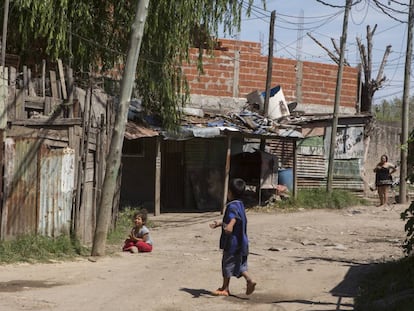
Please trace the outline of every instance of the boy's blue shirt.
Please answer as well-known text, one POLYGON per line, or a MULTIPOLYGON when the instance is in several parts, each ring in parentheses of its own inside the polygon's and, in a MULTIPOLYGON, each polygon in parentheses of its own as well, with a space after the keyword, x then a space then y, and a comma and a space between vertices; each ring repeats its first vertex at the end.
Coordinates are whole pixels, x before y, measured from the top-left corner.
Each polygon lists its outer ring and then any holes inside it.
POLYGON ((248 249, 247 224, 247 220, 244 205, 240 200, 235 200, 228 203, 226 209, 225 213, 223 217, 223 226, 224 226, 228 224, 232 219, 236 219, 236 222, 233 228, 233 232, 230 234, 226 234, 224 231, 224 227, 222 229, 220 240, 220 248, 227 252, 231 254, 241 253, 242 256, 248 256, 248 249))

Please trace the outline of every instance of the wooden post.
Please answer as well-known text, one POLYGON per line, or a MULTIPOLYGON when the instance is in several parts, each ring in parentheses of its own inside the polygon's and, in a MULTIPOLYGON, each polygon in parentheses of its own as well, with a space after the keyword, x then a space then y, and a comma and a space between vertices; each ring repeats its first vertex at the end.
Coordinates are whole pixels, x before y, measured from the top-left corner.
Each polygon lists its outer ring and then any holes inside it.
POLYGON ((44 99, 46 95, 46 60, 42 60, 42 95, 44 99))
POLYGON ((0 129, 5 129, 7 125, 7 116, 8 96, 8 73, 7 68, 3 68, 0 65, 0 69, 2 76, 0 80, 0 129))
POLYGON ((225 167, 225 175, 224 182, 223 199, 223 203, 221 211, 221 214, 223 214, 226 206, 227 200, 228 188, 231 159, 231 138, 230 134, 227 134, 227 138, 226 136, 227 142, 226 160, 225 167))
POLYGON ((346 0, 346 6, 344 15, 343 30, 341 41, 341 46, 340 60, 338 68, 336 88, 333 115, 331 132, 329 154, 328 164, 327 181, 326 189, 328 193, 332 193, 333 183, 333 172, 335 149, 336 135, 337 133, 338 117, 340 106, 340 99, 342 83, 342 79, 344 63, 344 58, 346 42, 347 37, 348 17, 350 9, 352 4, 352 0, 346 0))
POLYGON ((155 174, 155 189, 154 210, 154 216, 160 215, 160 203, 161 183, 161 154, 160 141, 158 137, 156 139, 156 153, 155 174))
POLYGON ((293 196, 296 200, 297 196, 297 141, 295 140, 292 141, 293 153, 293 192, 293 196))
POLYGON ((9 90, 8 101, 5 103, 7 104, 5 113, 7 113, 7 119, 8 121, 12 121, 16 120, 16 98, 17 94, 16 89, 16 76, 17 76, 16 72, 16 68, 12 67, 9 67, 9 90))
MULTIPOLYGON (((269 105, 270 91, 272 78, 273 56, 274 29, 275 20, 276 12, 272 10, 269 32, 269 47, 268 54, 267 71, 265 91, 264 107, 264 111, 263 113, 265 118, 269 117, 268 116, 269 105)), ((265 151, 266 141, 263 137, 260 141, 260 149, 261 151, 265 151)), ((259 185, 259 194, 261 190, 261 185, 259 185)))
POLYGON ((405 204, 407 201, 407 170, 408 148, 409 116, 409 103, 411 68, 413 50, 413 36, 414 14, 414 0, 410 0, 409 8, 408 21, 408 27, 407 40, 406 55, 404 77, 404 87, 403 91, 402 112, 401 135, 401 146, 404 146, 406 148, 401 148, 400 159, 400 176, 399 203, 405 204))
POLYGON ((50 75, 51 93, 53 94, 51 94, 53 98, 59 98, 57 87, 56 74, 56 72, 54 71, 50 71, 50 75))
POLYGON ((27 96, 29 95, 28 88, 28 74, 27 67, 25 64, 23 67, 23 93, 26 97, 27 96))
POLYGON ((69 118, 73 118, 74 116, 74 112, 73 95, 74 81, 73 74, 73 70, 72 68, 68 68, 67 72, 68 78, 68 97, 69 107, 68 116, 69 118))
POLYGON ((62 97, 65 101, 67 98, 67 92, 65 80, 63 66, 61 59, 58 59, 58 69, 61 86, 62 96, 62 97))

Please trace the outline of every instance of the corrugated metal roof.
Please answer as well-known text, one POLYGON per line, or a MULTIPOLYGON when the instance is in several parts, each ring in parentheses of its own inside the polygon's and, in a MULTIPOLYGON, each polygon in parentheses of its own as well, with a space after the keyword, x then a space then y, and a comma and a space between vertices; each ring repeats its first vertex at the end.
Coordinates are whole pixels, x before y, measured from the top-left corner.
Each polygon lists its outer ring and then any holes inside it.
POLYGON ((152 137, 157 136, 160 134, 158 132, 146 126, 131 122, 127 122, 125 130, 125 133, 124 137, 129 140, 132 140, 145 137, 152 137))

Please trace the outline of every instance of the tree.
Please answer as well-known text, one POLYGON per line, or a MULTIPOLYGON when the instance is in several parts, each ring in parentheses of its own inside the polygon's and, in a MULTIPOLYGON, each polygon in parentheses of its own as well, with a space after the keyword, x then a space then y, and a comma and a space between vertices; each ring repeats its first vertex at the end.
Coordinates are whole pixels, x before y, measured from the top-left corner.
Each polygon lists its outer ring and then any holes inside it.
MULTIPOLYGON (((364 74, 364 78, 361 91, 361 112, 366 112, 370 113, 372 108, 372 100, 375 92, 382 87, 383 83, 387 78, 382 74, 389 55, 391 51, 391 45, 388 45, 385 50, 382 62, 379 69, 375 80, 371 78, 372 74, 372 38, 378 25, 375 25, 372 31, 369 25, 367 27, 367 49, 359 38, 356 38, 360 54, 362 70, 364 74)), ((332 37, 331 40, 335 50, 333 53, 309 33, 307 35, 316 43, 326 51, 331 59, 337 64, 339 64, 339 50, 335 41, 332 37)), ((344 64, 347 66, 351 66, 345 59, 344 64)))
MULTIPOLYGON (((42 58, 61 58, 74 67, 76 72, 93 65, 97 71, 98 64, 104 69, 114 67, 116 63, 128 64, 122 51, 126 50, 137 1, 95 0, 79 0, 75 1, 59 0, 15 0, 10 14, 12 22, 10 28, 17 31, 12 32, 8 41, 9 52, 19 54, 23 59, 35 56, 42 58)), ((143 99, 144 107, 148 112, 160 114, 166 128, 174 128, 178 119, 179 105, 184 104, 188 97, 185 77, 181 71, 181 63, 188 60, 188 51, 195 39, 199 44, 200 49, 198 66, 201 70, 203 49, 214 47, 214 40, 210 34, 217 35, 220 23, 226 32, 231 34, 233 30, 240 28, 242 9, 246 7, 249 14, 253 0, 240 1, 224 0, 211 1, 207 0, 196 1, 190 0, 171 1, 167 0, 150 1, 141 47, 135 79, 138 93, 143 99)), ((101 200, 92 253, 97 256, 105 254, 106 235, 109 225, 109 220, 115 188, 114 179, 119 168, 126 117, 130 94, 126 93, 121 98, 121 105, 114 130, 104 183, 104 194, 101 200)), ((126 83, 125 73, 122 83, 126 83)))
POLYGON ((375 92, 382 87, 382 85, 386 78, 383 74, 384 67, 386 63, 388 57, 391 51, 391 45, 388 45, 385 50, 382 62, 378 71, 377 76, 375 80, 371 78, 372 70, 372 38, 375 32, 377 25, 375 25, 372 31, 369 25, 367 27, 367 50, 358 37, 357 41, 360 53, 362 69, 364 73, 364 82, 362 83, 361 106, 361 112, 371 112, 372 106, 372 100, 375 92))
MULTIPOLYGON (((89 65, 94 65, 95 70, 112 68, 116 65, 125 63, 126 53, 128 46, 130 29, 133 19, 136 0, 79 0, 73 1, 63 0, 14 0, 10 9, 9 28, 14 30, 8 34, 8 52, 20 55, 23 61, 32 59, 39 63, 41 59, 60 58, 66 63, 70 63, 76 72, 89 69, 89 65)), ((225 0, 212 1, 208 0, 195 1, 189 0, 157 0, 150 3, 141 49, 141 56, 138 64, 136 82, 138 94, 142 97, 145 109, 150 112, 160 114, 165 126, 172 128, 178 119, 178 107, 188 99, 186 95, 186 81, 180 69, 182 61, 188 60, 188 50, 194 39, 194 29, 205 36, 201 46, 199 64, 201 64, 201 51, 205 48, 209 49, 215 45, 212 36, 217 36, 220 24, 227 34, 239 29, 243 8, 249 13, 253 0, 243 0, 239 1, 225 0)))
POLYGON ((139 57, 140 48, 146 19, 149 0, 139 0, 137 6, 135 19, 132 27, 131 34, 130 44, 122 80, 122 84, 120 98, 120 106, 116 115, 109 153, 107 158, 107 162, 101 200, 98 212, 98 216, 93 243, 92 255, 97 256, 105 254, 106 238, 110 222, 113 199, 116 186, 116 182, 120 164, 122 146, 130 100, 132 92, 136 68, 139 57))
MULTIPOLYGON (((396 97, 390 100, 384 100, 378 105, 374 106, 374 114, 376 119, 382 121, 390 122, 401 123, 402 109, 402 98, 396 97)), ((414 122, 414 96, 411 96, 409 100, 409 105, 410 109, 409 114, 409 123, 411 126, 410 130, 414 129, 413 128, 414 122)))

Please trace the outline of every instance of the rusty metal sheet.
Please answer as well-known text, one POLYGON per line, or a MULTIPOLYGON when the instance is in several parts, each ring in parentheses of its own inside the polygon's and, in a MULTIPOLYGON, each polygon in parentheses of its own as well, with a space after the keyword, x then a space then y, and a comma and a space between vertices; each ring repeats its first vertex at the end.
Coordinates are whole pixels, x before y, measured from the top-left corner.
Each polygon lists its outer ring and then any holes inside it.
POLYGON ((74 150, 69 148, 59 149, 51 149, 43 148, 41 154, 39 172, 40 172, 39 193, 39 214, 38 233, 45 235, 54 237, 64 233, 69 235, 71 216, 72 202, 75 174, 75 155, 74 150))
POLYGON ((5 142, 4 189, 4 202, 2 214, 2 238, 6 239, 11 237, 36 232, 38 212, 37 207, 37 194, 38 176, 37 172, 38 146, 36 140, 27 138, 19 139, 6 138, 5 142))
POLYGON ((293 164, 294 158, 294 151, 296 146, 296 142, 292 140, 280 138, 281 139, 277 139, 269 140, 268 143, 270 149, 270 153, 277 156, 278 158, 279 163, 279 167, 284 168, 293 167, 294 163, 293 164))
POLYGON ((151 137, 160 135, 156 131, 142 125, 139 125, 135 123, 131 122, 127 122, 125 130, 125 135, 124 133, 125 138, 130 140, 135 139, 146 137, 151 137))

